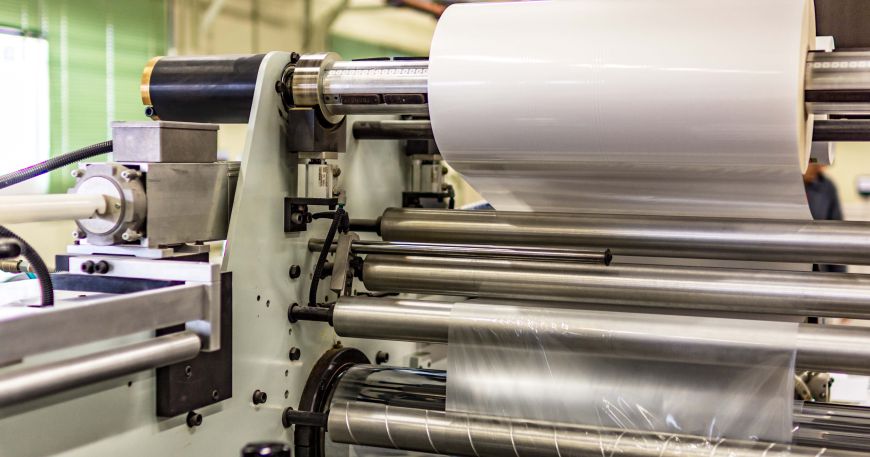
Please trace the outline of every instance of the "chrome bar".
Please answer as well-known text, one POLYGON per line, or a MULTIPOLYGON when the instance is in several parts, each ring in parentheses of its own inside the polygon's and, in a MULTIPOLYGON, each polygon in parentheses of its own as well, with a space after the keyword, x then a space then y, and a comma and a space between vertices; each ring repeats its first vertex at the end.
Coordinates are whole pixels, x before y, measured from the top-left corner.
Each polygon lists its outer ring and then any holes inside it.
POLYGON ((363 278, 366 288, 371 291, 419 293, 585 303, 614 307, 634 306, 672 310, 721 311, 737 313, 807 316, 846 317, 864 319, 870 318, 870 279, 866 275, 686 267, 631 265, 615 265, 607 266, 546 262, 406 256, 369 255, 364 262, 363 278))
POLYGON ((828 457, 858 456, 863 454, 845 451, 753 441, 719 440, 711 442, 701 437, 530 421, 424 409, 419 409, 350 401, 338 401, 331 404, 328 422, 330 437, 334 442, 467 457, 502 457, 507 455, 529 457, 587 457, 600 456, 639 457, 661 456, 700 457, 816 457, 823 454, 828 457))
MULTIPOLYGON (((376 254, 438 256, 445 257, 479 258, 520 259, 533 260, 570 262, 609 265, 612 257, 608 249, 588 250, 579 250, 514 246, 467 245, 455 244, 411 243, 357 240, 352 243, 351 251, 356 254, 376 254)), ((308 245, 309 251, 318 252, 323 248, 323 239, 311 239, 308 245)), ((330 251, 335 251, 334 244, 330 251)))
MULTIPOLYGON (((339 298, 333 309, 332 322, 337 334, 344 337, 435 343, 448 343, 448 339, 453 303, 434 301, 357 296, 339 298)), ((796 368, 824 372, 830 371, 870 375, 870 328, 800 324, 796 340, 796 368)), ((565 347, 582 347, 589 352, 599 350, 615 354, 622 351, 638 356, 649 350, 660 356, 664 347, 668 345, 679 348, 692 343, 680 338, 673 340, 650 339, 650 335, 638 335, 632 340, 621 341, 617 338, 591 338, 587 335, 564 335, 577 340, 567 343, 565 347)), ((486 331, 487 322, 477 321, 481 331, 486 331)), ((709 341, 701 344, 715 344, 709 341)), ((674 353, 684 352, 677 349, 674 353)), ((582 312, 577 317, 582 319, 582 312)))
POLYGON ((409 59, 405 60, 377 60, 337 61, 324 71, 321 81, 321 90, 326 109, 333 115, 350 114, 413 114, 428 115, 428 59, 409 59))
POLYGON ((616 255, 734 260, 870 265, 870 223, 835 221, 778 221, 768 220, 606 215, 557 213, 412 209, 390 208, 383 213, 380 222, 380 233, 385 241, 436 243, 502 244, 565 248, 608 248, 616 255))
POLYGON ((0 366, 7 362, 19 360, 26 356, 101 340, 208 318, 207 311, 209 286, 201 284, 184 284, 164 288, 119 295, 90 297, 49 308, 7 308, 0 319, 0 366))
POLYGON ((21 403, 47 395, 137 372, 158 367, 193 358, 200 352, 201 340, 194 332, 186 331, 151 339, 119 348, 66 360, 40 365, 6 373, 0 374, 0 407, 21 403))

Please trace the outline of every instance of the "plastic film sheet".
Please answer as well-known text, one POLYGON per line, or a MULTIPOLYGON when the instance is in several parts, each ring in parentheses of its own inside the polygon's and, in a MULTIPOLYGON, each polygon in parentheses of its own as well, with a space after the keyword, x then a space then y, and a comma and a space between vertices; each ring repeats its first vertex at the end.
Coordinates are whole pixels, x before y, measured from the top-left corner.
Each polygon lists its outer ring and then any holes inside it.
POLYGON ((778 322, 524 307, 466 302, 454 304, 449 332, 447 399, 447 411, 540 421, 571 423, 621 429, 696 435, 712 440, 727 438, 787 442, 791 439, 796 323, 778 322))
POLYGON ((814 36, 810 4, 805 0, 585 0, 581 1, 462 4, 449 7, 438 23, 430 52, 429 107, 435 139, 444 158, 498 210, 811 219, 800 175, 807 164, 812 130, 803 102, 803 70, 810 37, 814 36))

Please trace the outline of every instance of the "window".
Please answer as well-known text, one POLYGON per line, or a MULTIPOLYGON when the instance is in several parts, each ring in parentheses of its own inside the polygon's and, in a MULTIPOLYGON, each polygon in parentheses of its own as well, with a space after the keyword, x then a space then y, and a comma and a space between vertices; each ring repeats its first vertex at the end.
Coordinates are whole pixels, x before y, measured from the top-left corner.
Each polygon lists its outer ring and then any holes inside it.
MULTIPOLYGON (((49 155, 49 71, 48 44, 45 39, 25 36, 14 30, 0 29, 0 119, 2 138, 0 142, 0 173, 7 173, 47 159, 49 155)), ((48 175, 1 190, 5 194, 24 194, 43 193, 48 190, 48 175)))

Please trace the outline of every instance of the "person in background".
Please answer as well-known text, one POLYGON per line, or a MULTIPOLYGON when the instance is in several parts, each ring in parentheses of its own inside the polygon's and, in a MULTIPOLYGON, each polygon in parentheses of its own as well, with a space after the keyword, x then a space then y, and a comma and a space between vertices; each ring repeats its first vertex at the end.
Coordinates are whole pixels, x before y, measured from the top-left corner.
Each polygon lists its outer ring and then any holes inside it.
MULTIPOLYGON (((843 218, 841 207, 836 187, 834 183, 824 175, 823 171, 826 166, 818 164, 810 163, 803 177, 808 203, 813 219, 818 220, 842 220, 843 218)), ((813 266, 813 271, 832 272, 846 272, 846 265, 828 265, 822 264, 813 266)))

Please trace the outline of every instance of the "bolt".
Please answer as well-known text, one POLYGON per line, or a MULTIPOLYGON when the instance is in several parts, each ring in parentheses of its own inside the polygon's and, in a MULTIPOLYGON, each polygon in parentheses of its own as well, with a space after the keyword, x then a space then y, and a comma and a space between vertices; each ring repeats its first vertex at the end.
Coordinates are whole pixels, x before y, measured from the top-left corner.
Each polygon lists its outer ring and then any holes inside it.
POLYGON ((337 177, 340 176, 341 172, 341 169, 337 166, 332 169, 332 173, 333 177, 337 177))
POLYGON ((297 347, 292 347, 289 351, 289 359, 292 361, 296 361, 300 359, 301 357, 301 350, 297 347))
POLYGON ((138 240, 142 237, 142 233, 131 229, 127 229, 121 236, 122 240, 129 242, 133 242, 138 240))
POLYGON ((253 393, 252 397, 252 401, 254 405, 264 404, 267 400, 267 394, 264 392, 259 390, 255 390, 253 393))
POLYGON ((289 275, 291 279, 295 279, 299 277, 301 274, 301 267, 298 265, 292 265, 289 269, 289 275))
POLYGON ((375 363, 379 365, 385 363, 389 361, 389 353, 385 351, 378 351, 376 354, 375 359, 375 363))
POLYGON ((71 176, 75 178, 79 178, 83 176, 84 174, 83 170, 79 169, 75 169, 71 171, 71 176))
POLYGON ((186 365, 184 369, 185 375, 188 378, 192 377, 192 368, 190 365, 186 365))
POLYGON ((80 267, 81 271, 84 273, 89 274, 93 274, 95 271, 95 265, 93 261, 88 260, 88 261, 83 262, 80 267))
POLYGON ((218 390, 214 389, 211 393, 213 400, 214 400, 216 401, 220 399, 218 390))
POLYGON ((95 273, 99 274, 103 274, 107 273, 110 269, 110 265, 107 261, 103 260, 99 260, 96 264, 94 268, 95 273))
POLYGON ((139 177, 140 175, 139 171, 133 170, 126 170, 120 173, 121 178, 125 180, 126 181, 131 181, 139 177))
POLYGON ((80 230, 74 230, 72 233, 73 240, 74 239, 81 239, 86 237, 86 233, 84 231, 80 230))
POLYGON ((186 417, 186 421, 187 425, 191 428, 200 426, 202 423, 202 415, 194 411, 190 411, 186 417))
POLYGON ((291 52, 290 58, 290 62, 295 64, 300 58, 301 57, 299 53, 295 52, 291 52))

